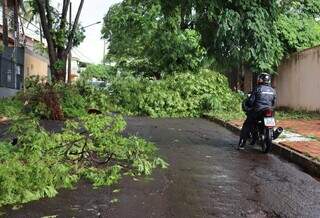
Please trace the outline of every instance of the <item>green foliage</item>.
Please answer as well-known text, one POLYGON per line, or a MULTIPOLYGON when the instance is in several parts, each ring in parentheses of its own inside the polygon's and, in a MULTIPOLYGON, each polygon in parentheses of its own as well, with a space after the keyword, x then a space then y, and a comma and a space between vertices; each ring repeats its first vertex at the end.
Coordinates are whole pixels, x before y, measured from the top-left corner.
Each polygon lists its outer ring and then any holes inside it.
POLYGON ((319 120, 320 118, 320 112, 314 112, 299 110, 294 110, 286 108, 279 108, 276 113, 277 119, 286 120, 293 120, 297 119, 302 120, 319 120))
POLYGON ((258 1, 245 2, 245 3, 237 5, 237 9, 233 9, 226 7, 221 14, 217 17, 219 26, 217 32, 217 37, 213 45, 218 51, 219 56, 215 57, 223 63, 231 61, 231 66, 237 66, 242 63, 250 67, 253 72, 260 72, 262 71, 273 72, 274 67, 278 65, 282 57, 282 48, 279 40, 276 34, 276 29, 273 24, 276 18, 274 17, 272 12, 270 12, 268 6, 263 7, 263 3, 257 3, 258 1))
POLYGON ((82 174, 85 178, 92 182, 95 187, 107 185, 111 185, 117 182, 121 178, 120 174, 121 170, 121 167, 117 165, 118 166, 114 166, 107 169, 98 169, 93 167, 85 170, 82 174))
POLYGON ((62 164, 63 156, 58 156, 53 154, 49 154, 46 150, 55 146, 55 143, 49 135, 41 129, 38 126, 36 121, 28 119, 19 119, 13 124, 12 133, 18 135, 19 143, 17 146, 12 146, 9 142, 5 141, 0 142, 1 157, 0 166, 0 206, 7 204, 22 203, 38 199, 45 196, 52 197, 57 193, 56 188, 69 187, 77 180, 76 175, 72 174, 71 169, 68 163, 62 164))
POLYGON ((239 69, 239 67, 244 67, 256 73, 263 71, 274 73, 283 57, 296 51, 319 44, 319 17, 320 5, 318 0, 309 0, 279 1, 275 0, 267 1, 254 0, 248 1, 228 0, 230 1, 212 0, 194 1, 169 0, 149 1, 142 0, 136 1, 126 0, 111 7, 104 20, 103 37, 109 41, 110 51, 106 60, 116 63, 116 67, 122 71, 128 71, 138 75, 160 78, 165 75, 188 70, 197 72, 201 65, 203 58, 210 59, 215 58, 218 64, 229 70, 239 69), (206 55, 202 47, 206 47, 207 53, 206 55))
POLYGON ((116 105, 121 112, 132 113, 137 114, 139 110, 139 101, 138 97, 143 95, 147 83, 149 83, 149 80, 142 78, 136 78, 129 76, 131 77, 125 77, 120 79, 116 78, 112 81, 111 90, 112 96, 111 96, 113 104, 116 105))
POLYGON ((54 66, 54 69, 58 71, 58 70, 62 70, 65 69, 66 62, 63 60, 60 59, 55 62, 53 68, 54 66))
POLYGON ((3 98, 5 99, 0 99, 0 116, 11 117, 15 117, 21 114, 22 113, 22 109, 23 105, 21 101, 16 98, 3 98))
MULTIPOLYGON (((73 23, 68 23, 64 20, 61 19, 61 12, 59 11, 54 7, 53 7, 51 2, 48 2, 48 7, 45 9, 48 14, 47 13, 48 20, 47 22, 51 23, 52 27, 52 29, 50 29, 50 32, 54 41, 56 46, 62 48, 66 47, 71 33, 73 23), (64 21, 66 25, 61 25, 64 21)), ((40 17, 39 9, 37 4, 35 0, 25 0, 24 2, 24 6, 27 7, 30 18, 34 18, 38 16, 40 17)), ((79 25, 78 25, 75 31, 75 34, 73 38, 73 46, 79 46, 82 41, 84 40, 85 36, 85 32, 84 28, 79 25)))
POLYGON ((205 113, 206 116, 213 118, 217 118, 224 121, 228 121, 243 120, 246 118, 245 112, 244 114, 242 111, 212 111, 214 112, 205 113))
POLYGON ((149 115, 153 117, 196 117, 201 116, 204 112, 213 111, 240 111, 240 107, 241 97, 234 93, 229 89, 227 79, 221 74, 208 70, 202 70, 198 74, 186 73, 173 76, 169 76, 165 79, 156 81, 143 78, 137 78, 129 77, 115 80, 112 84, 111 89, 111 97, 115 105, 117 105, 119 110, 131 114, 136 114, 149 115))
POLYGON ((58 88, 57 89, 60 94, 60 100, 61 106, 63 110, 64 115, 68 118, 79 117, 84 115, 88 112, 86 110, 87 108, 87 103, 88 103, 84 97, 80 95, 79 90, 75 87, 71 85, 67 85, 63 84, 58 88))
POLYGON ((70 188, 81 178, 85 178, 91 181, 95 186, 106 185, 110 185, 118 181, 123 173, 130 172, 131 175, 149 175, 155 167, 167 167, 163 160, 157 157, 155 146, 141 139, 134 137, 128 138, 124 138, 121 133, 125 126, 125 122, 120 116, 112 117, 105 114, 100 115, 89 115, 80 117, 78 121, 72 120, 67 121, 63 132, 57 133, 49 133, 40 127, 38 121, 27 117, 22 117, 12 122, 11 133, 17 137, 18 141, 17 145, 13 145, 5 140, 0 141, 0 206, 10 204, 22 203, 38 199, 44 197, 52 197, 56 195, 59 188, 70 188))
POLYGON ((189 30, 183 31, 179 30, 173 31, 169 31, 164 27, 163 27, 157 31, 151 39, 151 43, 147 49, 146 53, 149 58, 149 62, 153 64, 149 67, 151 68, 149 72, 154 72, 153 75, 158 75, 155 73, 160 72, 170 74, 181 72, 189 71, 193 72, 197 72, 202 63, 203 59, 205 55, 205 51, 200 45, 200 35, 194 30, 189 30))
POLYGON ((90 79, 95 78, 101 80, 106 80, 112 76, 114 76, 115 75, 113 70, 111 66, 104 65, 100 64, 96 65, 92 64, 88 66, 87 66, 84 72, 81 73, 81 79, 88 80, 92 80, 90 79))
MULTIPOLYGON (((53 84, 53 92, 58 96, 58 100, 64 114, 65 118, 73 118, 82 116, 86 114, 88 109, 95 109, 103 111, 108 111, 111 109, 110 104, 110 99, 107 92, 93 86, 84 80, 80 80, 76 85, 68 85, 59 83, 53 84)), ((43 99, 46 97, 48 91, 47 84, 38 77, 30 77, 26 82, 26 92, 20 93, 19 97, 20 101, 25 102, 24 108, 24 112, 27 114, 46 119, 50 119, 50 109, 43 99)))
POLYGON ((33 47, 34 51, 41 55, 48 55, 48 52, 46 47, 44 43, 39 42, 35 42, 33 47))
MULTIPOLYGON (((41 22, 42 29, 48 45, 45 49, 49 55, 50 67, 53 81, 63 82, 65 79, 66 63, 67 57, 71 49, 80 45, 80 43, 85 39, 85 30, 79 23, 79 19, 84 1, 82 0, 78 6, 77 15, 73 21, 67 21, 69 7, 69 3, 64 0, 61 6, 57 8, 52 1, 32 0, 25 0, 20 2, 24 7, 24 13, 30 22, 36 19, 41 22)), ((45 52, 43 46, 36 45, 36 50, 42 54, 45 52)), ((58 113, 54 115, 58 117, 62 114, 58 113)))
POLYGON ((166 19, 162 13, 159 1, 133 1, 127 0, 112 6, 104 19, 104 26, 102 31, 103 37, 109 41, 109 52, 106 58, 107 62, 115 62, 117 68, 124 72, 131 72, 135 75, 140 75, 150 77, 161 78, 167 74, 172 74, 188 70, 195 71, 201 66, 205 51, 200 44, 200 35, 194 30, 188 30, 184 31, 179 28, 179 20, 171 19, 166 19))
MULTIPOLYGON (((87 114, 88 109, 95 109, 101 111, 113 111, 115 106, 111 104, 111 97, 107 90, 96 87, 84 80, 80 80, 74 85, 69 85, 58 83, 52 86, 53 88, 53 92, 58 96, 58 101, 65 116, 65 118, 76 118, 87 114)), ((51 112, 49 106, 45 103, 45 98, 49 92, 47 83, 38 77, 31 77, 26 80, 25 85, 26 89, 22 92, 19 92, 16 97, 1 99, 0 104, 0 116, 3 116, 13 118, 24 114, 44 119, 51 119, 51 112)))
MULTIPOLYGON (((80 25, 78 25, 76 30, 75 33, 73 40, 73 47, 76 47, 80 45, 81 43, 82 42, 83 42, 86 36, 85 34, 85 30, 84 27, 83 27, 80 25)), ((68 33, 68 34, 70 38, 71 32, 68 33)))
POLYGON ((124 57, 128 58, 131 57, 138 57, 142 55, 145 45, 144 43, 149 42, 152 35, 157 28, 157 24, 156 19, 159 18, 160 10, 160 5, 155 1, 153 3, 138 1, 135 2, 131 1, 123 1, 122 3, 116 4, 111 7, 108 12, 104 18, 104 25, 102 30, 103 38, 107 39, 111 43, 109 46, 109 52, 108 54, 110 58, 115 57, 115 58, 124 57))
POLYGON ((85 102, 84 107, 88 109, 97 109, 97 110, 106 112, 107 111, 111 111, 114 109, 114 105, 111 104, 111 99, 108 92, 107 87, 105 88, 96 87, 86 80, 85 79, 81 79, 76 83, 75 87, 79 95, 81 95, 85 102))
POLYGON ((1 54, 4 50, 4 45, 2 41, 0 43, 0 52, 1 54))
POLYGON ((288 54, 302 50, 306 48, 309 48, 320 44, 320 22, 313 17, 301 15, 293 14, 286 15, 281 15, 277 23, 279 32, 279 36, 282 42, 287 54, 288 54))

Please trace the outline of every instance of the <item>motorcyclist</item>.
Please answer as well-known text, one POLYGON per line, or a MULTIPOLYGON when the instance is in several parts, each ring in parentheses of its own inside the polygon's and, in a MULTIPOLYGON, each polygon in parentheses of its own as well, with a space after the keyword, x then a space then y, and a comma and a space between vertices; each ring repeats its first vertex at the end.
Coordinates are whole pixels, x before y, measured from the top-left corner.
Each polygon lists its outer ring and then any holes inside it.
MULTIPOLYGON (((271 76, 266 73, 261 73, 257 79, 257 86, 253 90, 250 95, 245 101, 243 105, 243 108, 246 113, 247 117, 243 125, 240 136, 239 145, 238 145, 240 149, 243 149, 245 145, 250 133, 258 119, 264 114, 261 113, 267 109, 274 108, 276 100, 276 94, 275 90, 271 86, 271 76)), ((255 136, 251 144, 255 144, 255 136)))

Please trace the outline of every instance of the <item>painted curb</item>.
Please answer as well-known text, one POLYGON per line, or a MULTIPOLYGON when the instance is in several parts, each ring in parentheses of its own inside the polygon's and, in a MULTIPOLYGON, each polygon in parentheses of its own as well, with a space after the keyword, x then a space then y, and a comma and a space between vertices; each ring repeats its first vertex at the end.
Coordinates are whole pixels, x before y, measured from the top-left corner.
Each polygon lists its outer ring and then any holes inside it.
MULTIPOLYGON (((307 156, 303 154, 293 150, 283 145, 277 143, 273 143, 273 146, 271 150, 271 153, 275 154, 288 161, 294 163, 298 166, 304 171, 312 176, 316 177, 320 177, 320 163, 307 156)), ((217 118, 213 118, 203 114, 203 118, 214 122, 228 129, 238 135, 239 135, 241 129, 229 123, 217 118)))

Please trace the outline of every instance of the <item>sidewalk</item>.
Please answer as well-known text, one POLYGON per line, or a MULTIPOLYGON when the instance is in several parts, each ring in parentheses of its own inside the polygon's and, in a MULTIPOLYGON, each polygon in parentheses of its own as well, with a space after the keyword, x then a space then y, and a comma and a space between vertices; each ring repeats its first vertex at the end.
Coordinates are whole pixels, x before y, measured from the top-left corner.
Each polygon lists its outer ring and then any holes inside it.
MULTIPOLYGON (((276 140, 276 142, 297 152, 307 156, 320 162, 320 120, 281 120, 277 122, 277 126, 284 128, 284 132, 279 139, 276 140)), ((241 120, 237 120, 231 121, 228 123, 237 127, 241 128, 243 121, 241 120)))
POLYGON ((0 99, 3 98, 15 96, 16 94, 19 90, 13 89, 2 87, 0 87, 0 99))

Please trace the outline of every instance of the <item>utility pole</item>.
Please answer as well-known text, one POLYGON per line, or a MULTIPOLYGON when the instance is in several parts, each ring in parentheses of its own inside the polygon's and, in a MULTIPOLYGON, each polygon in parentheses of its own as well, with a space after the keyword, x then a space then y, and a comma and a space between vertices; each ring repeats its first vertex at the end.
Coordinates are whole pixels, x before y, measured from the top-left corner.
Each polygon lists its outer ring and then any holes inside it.
POLYGON ((14 0, 14 40, 15 38, 14 46, 17 47, 18 47, 19 41, 20 40, 19 37, 19 28, 20 30, 19 25, 19 7, 18 0, 14 0))
POLYGON ((5 47, 8 47, 9 42, 8 33, 8 21, 7 17, 8 11, 8 5, 7 0, 2 0, 3 7, 2 11, 3 25, 3 43, 5 47))
POLYGON ((40 37, 40 42, 42 46, 43 43, 43 35, 42 30, 41 23, 39 23, 40 37))
MULTIPOLYGON (((71 49, 68 56, 68 73, 67 82, 70 83, 71 83, 71 69, 72 63, 71 65, 72 59, 72 55, 71 50, 73 49, 71 49)), ((72 21, 72 4, 70 1, 69 16, 69 24, 71 27, 72 21)))
POLYGON ((13 64, 14 79, 13 79, 15 86, 14 84, 15 89, 19 89, 18 84, 20 73, 20 68, 19 68, 17 63, 18 55, 18 50, 20 42, 20 36, 19 38, 20 33, 19 22, 19 7, 18 0, 14 0, 14 49, 12 54, 13 64))
POLYGON ((105 54, 106 46, 106 42, 104 39, 103 44, 104 42, 103 55, 102 60, 102 64, 105 65, 105 54))
POLYGON ((40 17, 36 17, 39 27, 40 35, 40 40, 41 46, 43 43, 43 32, 41 22, 42 21, 38 18, 40 17))

